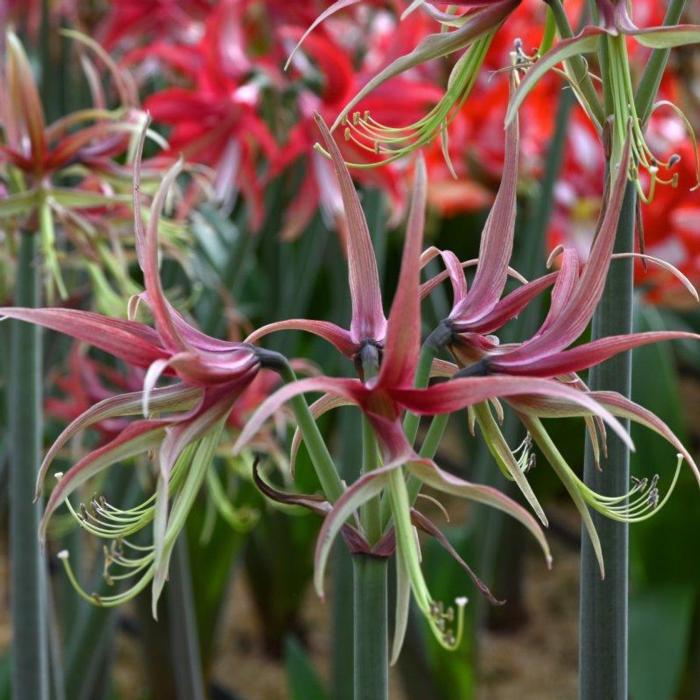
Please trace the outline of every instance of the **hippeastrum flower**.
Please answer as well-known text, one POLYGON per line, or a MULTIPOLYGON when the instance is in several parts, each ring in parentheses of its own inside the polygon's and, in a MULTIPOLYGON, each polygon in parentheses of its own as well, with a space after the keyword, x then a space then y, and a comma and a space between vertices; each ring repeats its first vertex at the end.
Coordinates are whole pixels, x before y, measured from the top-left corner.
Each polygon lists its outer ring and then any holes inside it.
MULTIPOLYGON (((448 413, 498 397, 561 396, 608 420, 614 429, 629 443, 629 438, 615 419, 583 393, 554 380, 520 377, 482 377, 458 379, 424 389, 413 388, 420 347, 420 313, 419 278, 426 192, 425 167, 420 159, 416 167, 413 193, 398 285, 388 318, 378 374, 361 378, 312 377, 286 385, 264 401, 241 432, 234 450, 240 450, 260 429, 266 420, 293 397, 309 392, 320 392, 339 401, 335 405, 350 404, 358 406, 375 433, 383 465, 366 473, 344 492, 328 511, 318 539, 315 558, 315 586, 322 596, 324 572, 332 543, 349 518, 368 501, 387 491, 396 536, 398 588, 401 593, 395 640, 395 657, 402 643, 410 589, 440 643, 451 649, 458 644, 462 626, 463 603, 458 601, 455 630, 448 621, 455 617, 432 599, 420 569, 420 557, 411 519, 411 507, 417 493, 409 491, 404 477, 403 468, 414 478, 412 482, 493 506, 510 514, 524 524, 537 539, 549 561, 549 552, 539 525, 524 509, 493 488, 467 482, 440 469, 432 460, 416 454, 403 431, 402 419, 405 410, 422 416, 448 413)), ((356 290, 358 308, 382 308, 372 297, 374 289, 361 287, 356 290)), ((373 266, 373 251, 369 248, 358 272, 366 274, 373 266)), ((372 345, 364 344, 362 356, 372 345)))
POLYGON ((3 139, 0 143, 0 181, 8 191, 0 198, 0 218, 18 221, 21 228, 28 217, 32 227, 38 225, 46 267, 62 296, 66 296, 55 244, 54 220, 71 217, 74 223, 83 221, 80 212, 93 207, 117 207, 130 201, 128 192, 115 191, 114 182, 126 184, 131 174, 116 159, 126 154, 145 117, 136 107, 135 91, 127 76, 119 70, 108 55, 92 40, 75 32, 64 32, 79 44, 83 70, 92 93, 94 106, 68 114, 47 126, 38 90, 29 62, 20 42, 12 32, 7 32, 4 66, 4 78, 0 83, 0 121, 3 139), (109 110, 98 68, 87 53, 92 53, 105 66, 112 79, 120 104, 116 109, 109 110), (71 177, 71 187, 64 184, 71 177))
MULTIPOLYGON (((615 415, 631 419, 659 433, 685 458, 700 481, 700 475, 691 456, 664 422, 636 404, 616 394, 591 394, 575 373, 604 361, 617 353, 647 344, 669 339, 700 339, 696 334, 676 332, 640 333, 603 338, 568 349, 587 327, 602 294, 611 260, 615 233, 626 185, 630 155, 629 140, 587 262, 581 270, 578 257, 573 249, 564 249, 563 262, 552 291, 550 310, 540 328, 530 340, 500 347, 496 337, 485 336, 479 315, 470 316, 468 300, 471 293, 478 302, 480 297, 476 279, 470 292, 457 296, 452 312, 439 329, 453 354, 464 368, 456 376, 476 376, 511 377, 520 376, 553 378, 590 396, 615 415)), ((588 411, 566 410, 566 402, 518 396, 504 398, 516 410, 530 434, 521 447, 511 451, 501 432, 488 404, 470 407, 471 420, 479 424, 492 454, 506 476, 515 481, 542 521, 546 523, 546 518, 524 474, 531 462, 530 441, 534 439, 565 485, 580 512, 591 539, 603 573, 603 560, 598 537, 586 506, 591 506, 612 517, 633 522, 650 516, 659 505, 657 483, 635 484, 631 491, 612 500, 594 492, 584 485, 562 458, 539 420, 543 417, 557 417, 557 408, 561 408, 561 415, 581 415, 586 418, 590 436, 599 459, 599 439, 605 437, 600 421, 588 411), (528 416, 519 415, 522 408, 529 411, 528 416), (624 499, 638 497, 627 506, 624 499)), ((480 264, 492 265, 501 272, 485 278, 487 305, 496 303, 499 291, 486 289, 493 278, 504 279, 503 264, 495 262, 498 251, 488 252, 488 238, 484 236, 480 264)), ((459 290, 458 281, 452 284, 459 290)))
POLYGON ((60 474, 48 500, 40 528, 44 539, 48 522, 60 504, 64 501, 85 530, 112 543, 107 552, 106 568, 115 567, 119 573, 108 573, 108 581, 139 577, 127 590, 108 596, 89 596, 78 586, 65 553, 63 557, 69 576, 83 596, 103 606, 114 606, 134 596, 152 582, 154 613, 167 573, 173 546, 206 474, 235 401, 254 380, 264 360, 264 352, 244 343, 224 341, 209 337, 190 325, 170 304, 163 294, 158 269, 158 218, 170 188, 183 167, 179 161, 167 172, 152 202, 147 228, 142 223, 139 175, 145 128, 136 151, 133 191, 137 256, 144 276, 145 292, 141 297, 153 314, 155 328, 132 320, 114 319, 88 311, 56 308, 0 308, 0 315, 41 325, 87 343, 145 371, 142 390, 103 399, 68 425, 48 452, 40 469, 37 494, 55 456, 75 433, 109 419, 145 416, 130 423, 112 440, 88 453, 64 474, 60 474), (112 464, 157 451, 157 492, 133 508, 121 509, 98 498, 93 500, 90 508, 75 510, 68 499, 80 486, 112 464), (153 544, 146 546, 134 543, 128 538, 153 523, 153 544), (155 388, 160 376, 174 377, 177 382, 161 388, 155 388))
MULTIPOLYGON (((369 163, 355 162, 350 166, 361 168, 372 167, 379 163, 388 163, 403 157, 427 144, 440 132, 443 139, 444 153, 447 158, 447 128, 472 90, 489 46, 500 26, 519 5, 521 0, 466 1, 451 4, 467 8, 464 15, 440 11, 424 0, 410 4, 409 12, 419 6, 440 24, 441 32, 424 36, 412 51, 396 59, 374 76, 341 110, 330 131, 342 125, 345 129, 345 138, 370 153, 379 155, 380 159, 369 163), (424 117, 407 126, 395 127, 378 122, 368 111, 351 113, 354 107, 372 91, 387 81, 431 60, 445 57, 462 52, 451 70, 444 95, 424 117)), ((299 43, 321 22, 335 12, 354 3, 346 0, 339 0, 321 14, 309 28, 299 43)))
MULTIPOLYGON (((579 82, 566 65, 573 58, 592 53, 604 46, 607 58, 601 76, 603 90, 610 105, 610 142, 612 163, 617 168, 621 162, 628 129, 632 129, 632 156, 629 168, 629 178, 634 183, 642 201, 648 202, 653 199, 657 184, 676 186, 678 178, 670 173, 680 158, 675 154, 664 161, 655 156, 647 142, 644 131, 649 114, 638 113, 626 39, 631 38, 645 48, 668 49, 700 42, 700 26, 694 25, 660 26, 644 28, 637 27, 628 13, 627 0, 596 0, 599 24, 585 27, 577 36, 560 41, 555 47, 533 63, 512 99, 506 119, 511 120, 527 95, 542 76, 561 62, 565 62, 565 72, 583 107, 589 114, 593 114, 593 107, 579 88, 579 82), (649 182, 646 191, 640 176, 640 170, 647 171, 649 182)), ((661 101, 652 107, 652 112, 659 107, 668 107, 680 115, 692 136, 692 127, 679 108, 667 101, 661 101)), ((700 163, 696 156, 696 181, 700 186, 700 163)))

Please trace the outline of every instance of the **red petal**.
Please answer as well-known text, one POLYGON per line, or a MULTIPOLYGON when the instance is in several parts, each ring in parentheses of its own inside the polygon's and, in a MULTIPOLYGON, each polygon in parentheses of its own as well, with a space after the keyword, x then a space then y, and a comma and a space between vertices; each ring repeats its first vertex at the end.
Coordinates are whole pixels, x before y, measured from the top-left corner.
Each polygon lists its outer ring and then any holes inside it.
POLYGON ((557 273, 551 273, 526 284, 518 288, 499 301, 493 309, 485 316, 476 322, 469 325, 469 331, 482 334, 492 333, 499 329, 506 323, 514 318, 539 294, 552 284, 557 277, 557 273))
POLYGON ((169 348, 173 350, 185 350, 187 346, 176 329, 170 311, 170 307, 164 296, 160 280, 158 258, 158 220, 168 192, 183 167, 179 160, 165 175, 153 200, 148 223, 148 228, 144 230, 141 208, 140 185, 141 162, 148 121, 144 126, 140 137, 134 161, 133 178, 133 204, 137 250, 139 263, 144 275, 144 281, 149 303, 153 313, 157 330, 169 348))
POLYGON ((515 366, 511 365, 501 368, 497 357, 488 364, 495 371, 505 371, 511 374, 518 374, 543 377, 552 377, 571 372, 577 372, 601 363, 619 353, 641 346, 662 341, 678 339, 700 340, 700 336, 692 333, 691 332, 650 332, 613 336, 600 339, 536 360, 530 363, 519 364, 515 366))
POLYGON ((377 263, 367 223, 351 178, 342 156, 332 136, 319 114, 314 117, 330 155, 339 183, 348 226, 347 247, 350 292, 352 301, 351 337, 354 342, 359 344, 366 340, 382 341, 387 327, 383 310, 377 263))
POLYGON ((360 348, 352 341, 349 332, 330 322, 301 319, 289 319, 268 324, 256 330, 246 338, 246 343, 256 343, 263 337, 271 333, 286 330, 299 330, 314 334, 333 344, 343 355, 352 358, 360 348))
POLYGON ((392 396, 410 412, 422 415, 432 415, 453 412, 489 399, 514 397, 532 395, 546 397, 561 398, 582 406, 594 414, 603 417, 626 444, 631 446, 630 438, 618 421, 608 411, 593 400, 585 393, 549 379, 503 376, 458 378, 424 389, 395 389, 391 391, 392 396))
POLYGON ((7 317, 32 323, 66 334, 111 354, 136 367, 148 368, 155 360, 169 357, 170 353, 161 346, 159 337, 154 330, 143 324, 126 320, 112 318, 92 312, 72 309, 52 308, 29 309, 16 307, 0 307, 0 317, 7 317))
MULTIPOLYGON (((623 157, 618 170, 617 176, 598 231, 592 246, 589 258, 574 290, 562 305, 556 318, 550 316, 548 324, 545 330, 517 348, 499 358, 499 363, 502 368, 508 367, 508 372, 515 366, 532 362, 564 349, 580 336, 588 324, 598 304, 604 289, 611 258, 621 208, 627 184, 628 169, 630 158, 630 143, 628 138, 626 143, 623 157)), ((563 298, 563 294, 557 294, 557 301, 563 298)))
POLYGON ((482 233, 477 270, 470 292, 461 303, 454 307, 449 317, 453 321, 465 323, 476 320, 493 309, 503 293, 508 275, 508 266, 512 252, 517 206, 518 158, 519 130, 517 117, 507 127, 506 134, 503 175, 500 186, 482 233))
POLYGON ((417 159, 410 211, 408 220, 399 280, 389 317, 383 358, 377 386, 386 387, 411 386, 418 358, 420 342, 420 300, 419 295, 420 261, 424 227, 427 190, 427 182, 425 164, 422 157, 417 159))

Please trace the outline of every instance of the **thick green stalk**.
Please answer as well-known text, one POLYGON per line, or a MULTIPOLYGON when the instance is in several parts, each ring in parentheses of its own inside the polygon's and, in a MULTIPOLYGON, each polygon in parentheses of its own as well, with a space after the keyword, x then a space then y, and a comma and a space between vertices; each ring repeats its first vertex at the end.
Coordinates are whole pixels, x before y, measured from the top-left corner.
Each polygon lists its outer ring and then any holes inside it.
MULTIPOLYGON (((580 700, 627 700, 628 634, 628 525, 607 519, 599 513, 592 513, 593 522, 599 534, 605 558, 606 578, 602 581, 591 543, 586 535, 582 535, 580 621, 580 700)), ((631 333, 632 329, 633 285, 633 265, 631 260, 616 261, 609 274, 604 293, 592 323, 592 338, 631 333)), ((611 434, 608 438, 608 456, 601 472, 596 468, 590 443, 586 445, 584 480, 589 487, 605 495, 616 495, 629 490, 629 451, 619 438, 611 434)), ((625 352, 592 369, 589 378, 590 389, 616 391, 629 398, 631 391, 631 352, 625 352)), ((631 182, 627 188, 617 232, 614 252, 624 252, 633 250, 636 201, 635 187, 631 182)))
POLYGON ((171 638, 170 650, 172 667, 175 675, 178 700, 203 700, 206 696, 203 677, 197 623, 193 595, 186 534, 184 529, 178 537, 172 556, 172 567, 167 597, 169 612, 168 619, 171 638), (173 636, 179 640, 174 644, 173 636))
MULTIPOLYGON (((336 700, 353 700, 354 652, 353 593, 353 571, 352 558, 344 542, 339 538, 335 545, 332 566, 332 588, 333 622, 332 631, 333 649, 332 672, 332 697, 336 700)), ((341 477, 348 483, 352 483, 360 476, 361 450, 357 437, 361 429, 361 417, 357 411, 347 408, 342 413, 340 432, 341 441, 340 456, 341 477)))
MULTIPOLYGON (((40 459, 42 428, 42 384, 41 337, 40 327, 12 320, 11 353, 9 371, 9 418, 11 449, 10 488, 10 557, 13 564, 11 568, 11 609, 13 629, 12 684, 14 697, 23 700, 46 700, 48 696, 48 652, 46 602, 43 588, 46 584, 44 567, 38 537, 41 503, 33 503, 33 493, 40 459)), ((40 298, 39 235, 21 234, 16 271, 16 289, 15 304, 36 308, 40 298)))
POLYGON ((388 696, 388 619, 387 596, 387 559, 361 554, 353 556, 354 594, 354 696, 355 700, 386 700, 388 696))
MULTIPOLYGON (((381 513, 381 497, 377 496, 369 501, 361 510, 361 521, 369 544, 375 544, 381 538, 383 527, 381 513)), ((372 427, 367 418, 362 416, 362 470, 364 474, 376 469, 380 463, 377 441, 372 427)), ((369 343, 360 352, 363 382, 376 377, 379 370, 379 357, 377 348, 369 343)))
MULTIPOLYGON (((388 606, 387 595, 388 559, 359 554, 353 557, 354 656, 354 700, 383 700, 388 695, 388 606)), ((361 520, 367 541, 373 545, 381 538, 383 527, 381 512, 381 498, 377 495, 361 509, 361 520)), ((369 421, 362 416, 363 473, 371 472, 379 466, 379 453, 375 434, 369 421)), ((367 381, 377 375, 379 368, 379 358, 376 347, 367 344, 360 353, 363 380, 367 381)))

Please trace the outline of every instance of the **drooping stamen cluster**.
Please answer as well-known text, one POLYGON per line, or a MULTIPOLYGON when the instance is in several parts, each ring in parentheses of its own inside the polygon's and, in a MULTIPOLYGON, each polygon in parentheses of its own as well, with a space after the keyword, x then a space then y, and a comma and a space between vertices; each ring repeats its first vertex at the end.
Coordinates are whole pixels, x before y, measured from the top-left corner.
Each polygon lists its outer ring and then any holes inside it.
POLYGON ((608 0, 597 0, 600 24, 587 26, 577 35, 559 41, 553 48, 532 64, 510 104, 506 120, 510 121, 538 80, 551 69, 559 72, 567 78, 581 105, 598 128, 605 130, 606 126, 596 115, 601 111, 599 101, 594 89, 584 90, 582 86, 592 85, 585 63, 582 71, 576 71, 576 61, 583 62, 582 55, 602 50, 607 58, 602 63, 603 72, 600 77, 610 117, 610 139, 611 163, 616 168, 621 161, 628 131, 631 137, 631 156, 628 168, 630 181, 634 183, 641 201, 647 204, 653 200, 657 185, 677 186, 678 174, 669 172, 679 163, 680 155, 673 154, 664 160, 654 155, 645 136, 646 122, 656 109, 666 107, 672 110, 682 121, 694 146, 696 181, 700 185, 700 164, 694 131, 688 119, 676 105, 664 100, 650 105, 640 104, 631 73, 627 42, 630 37, 644 47, 656 49, 667 49, 700 42, 700 26, 682 25, 655 27, 640 29, 634 24, 627 11, 627 3, 608 0), (640 171, 645 171, 649 179, 648 184, 642 182, 640 171), (563 62, 565 66, 563 72, 556 67, 563 62))
MULTIPOLYGON (((629 172, 629 179, 634 183, 641 201, 647 204, 653 201, 657 184, 677 187, 679 174, 661 175, 671 170, 681 161, 679 154, 673 154, 664 161, 653 154, 646 139, 642 122, 637 112, 625 36, 620 34, 614 36, 607 34, 604 38, 607 47, 609 84, 609 91, 613 102, 612 127, 612 162, 616 164, 620 163, 628 130, 631 130, 631 156, 629 172), (639 176, 639 170, 645 170, 650 178, 646 192, 639 176)), ((691 126, 689 132, 694 142, 694 133, 691 126)), ((687 125, 687 119, 679 112, 687 125)))
POLYGON ((438 103, 422 119, 403 127, 393 127, 379 122, 372 117, 369 110, 362 112, 356 111, 350 116, 343 116, 341 124, 344 128, 344 137, 365 151, 382 157, 380 161, 375 160, 368 163, 352 162, 347 165, 356 168, 367 168, 374 167, 378 164, 387 164, 405 156, 430 143, 437 132, 441 134, 446 161, 451 168, 447 147, 447 130, 468 97, 478 77, 480 69, 487 51, 496 32, 490 32, 474 42, 457 62, 451 72, 446 91, 438 103))
MULTIPOLYGON (((453 7, 444 13, 425 1, 412 4, 403 16, 419 7, 441 26, 441 32, 424 37, 412 51, 397 58, 367 82, 364 86, 342 109, 330 131, 343 125, 345 138, 362 150, 381 157, 369 163, 348 163, 352 167, 367 168, 391 162, 407 155, 430 142, 437 133, 441 134, 443 151, 448 166, 451 170, 447 145, 447 129, 473 88, 489 47, 499 27, 520 4, 520 0, 494 0, 494 2, 474 5, 463 15, 456 15, 453 7), (462 53, 451 69, 444 95, 424 117, 404 127, 395 127, 379 122, 367 111, 352 111, 368 94, 391 79, 429 61, 446 57, 461 51, 462 53)), ((322 21, 349 3, 336 2, 319 16, 303 36, 295 48, 293 54, 313 29, 322 21)))
POLYGON ((584 499, 593 508, 607 517, 620 522, 632 523, 641 522, 651 517, 664 506, 672 494, 678 479, 684 458, 682 454, 678 454, 675 472, 672 481, 665 494, 661 500, 658 486, 659 478, 658 473, 650 478, 641 478, 631 477, 632 486, 628 492, 622 495, 613 497, 606 497, 592 490, 579 480, 579 488, 584 499))
POLYGON ((518 466, 524 475, 536 466, 536 453, 532 450, 533 444, 532 436, 528 432, 519 445, 511 451, 514 457, 518 466))

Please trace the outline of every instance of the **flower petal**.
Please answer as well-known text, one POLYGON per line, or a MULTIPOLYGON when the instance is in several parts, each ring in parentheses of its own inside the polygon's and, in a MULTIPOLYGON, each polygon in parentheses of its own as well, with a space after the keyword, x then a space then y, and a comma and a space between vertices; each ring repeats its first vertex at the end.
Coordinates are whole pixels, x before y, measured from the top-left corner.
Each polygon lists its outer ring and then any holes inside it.
POLYGON ((271 333, 287 330, 298 330, 311 333, 320 337, 334 345, 339 352, 348 357, 352 358, 358 350, 357 346, 352 340, 350 333, 346 330, 330 322, 302 319, 289 319, 268 324, 257 329, 246 338, 245 343, 256 343, 263 337, 271 333))
POLYGON ((5 124, 6 128, 12 127, 12 134, 6 134, 8 140, 17 141, 9 144, 23 153, 27 149, 22 141, 27 136, 31 147, 31 159, 34 167, 40 166, 47 152, 44 116, 41 100, 28 58, 18 38, 11 30, 6 33, 7 48, 6 79, 8 96, 7 115, 9 124, 5 124))
MULTIPOLYGON (((506 354, 499 356, 498 361, 502 368, 508 367, 509 372, 518 365, 528 364, 537 359, 544 358, 567 347, 580 336, 588 324, 603 293, 610 264, 620 212, 627 185, 631 148, 630 140, 628 137, 609 200, 606 205, 596 237, 591 248, 590 255, 574 289, 569 296, 562 304, 556 317, 550 316, 545 330, 506 354)), ((556 298, 557 302, 563 298, 563 282, 556 298)))
POLYGON ((517 194, 519 147, 519 121, 515 117, 507 126, 506 131, 503 173, 499 189, 482 232, 479 254, 479 262, 474 280, 468 295, 451 310, 449 319, 467 324, 481 317, 492 310, 501 297, 507 280, 509 263, 512 253, 517 205, 517 194))
POLYGON ((406 232, 399 279, 388 322, 383 357, 377 385, 385 387, 411 386, 420 350, 420 306, 419 289, 420 261, 424 227, 427 192, 427 178, 424 160, 420 156, 416 162, 412 196, 406 232))
MULTIPOLYGON (((37 479, 35 494, 35 501, 38 497, 47 472, 52 462, 60 451, 78 432, 103 421, 116 417, 138 415, 142 410, 142 392, 134 392, 107 398, 94 405, 69 424, 61 433, 48 450, 41 465, 37 479)), ((186 410, 193 407, 203 394, 201 389, 176 385, 152 390, 150 400, 150 406, 153 411, 175 411, 186 410)))
POLYGON ((296 52, 303 43, 306 38, 312 31, 329 17, 347 7, 349 7, 361 1, 362 0, 336 0, 319 15, 307 29, 302 36, 289 55, 284 67, 285 72, 288 68, 296 52))
POLYGON ((433 537, 453 558, 465 570, 481 593, 494 605, 503 605, 506 601, 501 601, 495 598, 489 589, 464 560, 457 551, 443 532, 428 518, 414 508, 411 511, 411 519, 414 525, 433 537))
POLYGON ((342 397, 353 403, 358 403, 366 396, 367 391, 359 380, 334 378, 322 376, 307 378, 285 385, 269 396, 257 409, 249 419, 239 435, 233 448, 233 453, 238 454, 263 426, 266 420, 288 401, 294 397, 309 392, 320 392, 342 397))
POLYGON ((395 464, 376 469, 363 475, 356 481, 342 494, 324 520, 318 536, 314 560, 314 586, 319 597, 324 598, 323 588, 325 569, 333 542, 348 518, 362 506, 381 492, 387 483, 389 472, 399 466, 395 464))
POLYGON ((700 43, 700 26, 687 24, 680 25, 638 29, 631 31, 626 31, 625 34, 632 36, 641 44, 650 48, 668 49, 687 45, 700 43))
POLYGON ((538 542, 545 556, 548 567, 551 567, 552 557, 544 533, 535 519, 521 506, 493 487, 471 483, 442 470, 433 463, 429 464, 424 461, 419 463, 410 463, 407 468, 415 476, 428 486, 444 493, 469 499, 475 502, 493 507, 512 516, 520 522, 528 529, 538 542))
MULTIPOLYGON (((552 273, 527 283, 511 292, 498 302, 488 314, 474 322, 470 323, 468 330, 475 333, 486 334, 492 333, 499 329, 509 321, 517 317, 522 310, 537 296, 554 283, 557 277, 557 273, 552 273)), ((459 328, 459 324, 455 325, 459 328)))
MULTIPOLYGON (((643 407, 615 392, 601 391, 592 391, 588 394, 598 404, 616 416, 628 419, 652 430, 669 442, 678 453, 682 454, 694 473, 696 479, 700 485, 700 471, 692 456, 679 439, 662 419, 643 407)), ((566 399, 562 398, 539 396, 517 398, 510 402, 516 410, 526 413, 530 413, 543 418, 579 417, 591 415, 582 405, 575 405, 566 399)))
POLYGON ((184 350, 188 347, 180 335, 174 323, 169 305, 164 295, 160 280, 158 254, 158 221, 170 188, 181 171, 183 163, 180 159, 167 171, 160 184, 152 203, 147 228, 143 226, 140 190, 142 156, 148 124, 147 120, 140 135, 134 161, 133 176, 133 206, 137 252, 140 266, 144 275, 144 282, 149 304, 153 312, 156 328, 169 350, 184 350))
POLYGON ((88 479, 118 461, 127 459, 150 450, 159 444, 164 434, 165 427, 170 424, 170 420, 149 420, 135 422, 126 427, 116 438, 107 444, 92 451, 67 471, 60 479, 50 495, 43 514, 39 530, 40 538, 44 541, 49 520, 59 504, 88 479))
POLYGON ((147 368, 156 360, 168 357, 169 353, 163 348, 156 332, 148 326, 137 322, 107 317, 93 312, 72 309, 54 308, 45 308, 33 309, 18 307, 0 307, 0 317, 6 317, 36 324, 67 335, 87 343, 120 359, 133 366, 147 368))
POLYGON ((459 378, 424 389, 399 389, 392 391, 392 395, 409 411, 422 415, 430 415, 453 412, 489 399, 533 396, 559 398, 570 401, 587 409, 594 415, 598 415, 604 419, 631 449, 632 444, 629 436, 620 423, 612 416, 610 412, 585 393, 566 386, 555 380, 524 377, 496 376, 459 378))
POLYGON ((567 373, 580 371, 601 363, 622 352, 653 343, 675 339, 700 340, 700 335, 684 332, 663 331, 638 333, 606 337, 565 350, 534 361, 530 363, 520 363, 514 366, 507 363, 501 365, 497 356, 489 363, 492 371, 539 377, 553 377, 567 373))
POLYGON ((366 340, 382 341, 386 330, 386 321, 383 310, 380 285, 376 259, 365 216, 356 191, 344 160, 332 136, 320 115, 315 113, 314 117, 332 161, 340 187, 347 224, 347 249, 350 291, 352 303, 352 315, 350 334, 354 343, 361 343, 366 340))

